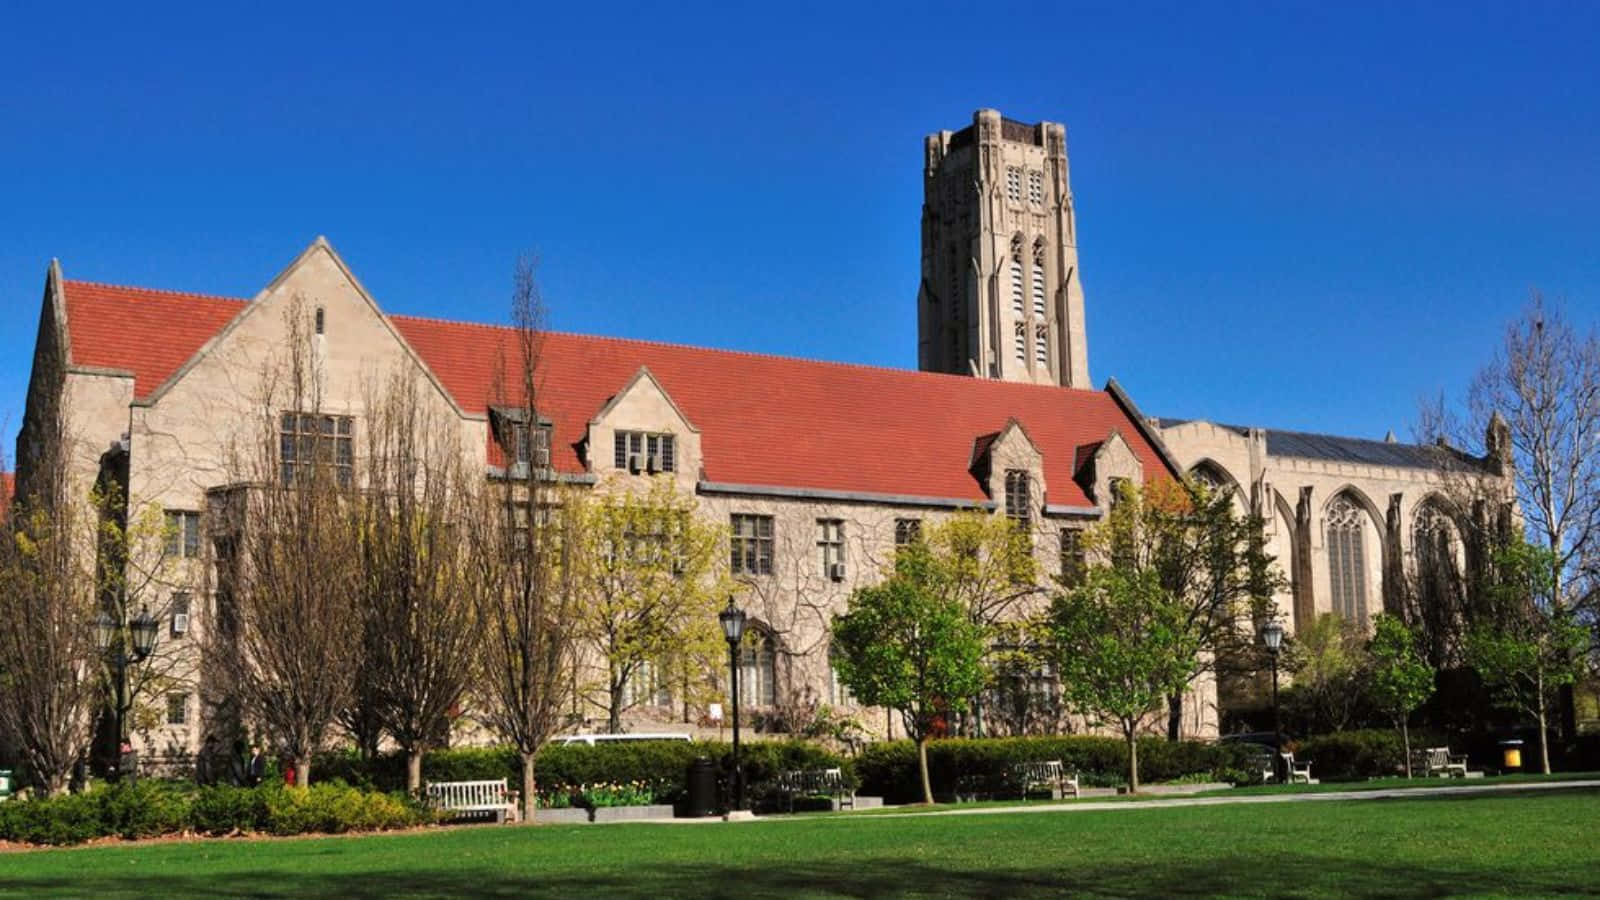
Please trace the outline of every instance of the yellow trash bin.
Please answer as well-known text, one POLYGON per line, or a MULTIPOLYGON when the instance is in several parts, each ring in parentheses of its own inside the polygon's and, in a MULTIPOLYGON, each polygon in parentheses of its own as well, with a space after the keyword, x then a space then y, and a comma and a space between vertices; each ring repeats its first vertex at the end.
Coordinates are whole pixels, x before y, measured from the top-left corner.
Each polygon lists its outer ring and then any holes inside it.
POLYGON ((1518 740, 1499 741, 1503 754, 1503 768, 1511 772, 1522 769, 1521 749, 1524 741, 1518 740))

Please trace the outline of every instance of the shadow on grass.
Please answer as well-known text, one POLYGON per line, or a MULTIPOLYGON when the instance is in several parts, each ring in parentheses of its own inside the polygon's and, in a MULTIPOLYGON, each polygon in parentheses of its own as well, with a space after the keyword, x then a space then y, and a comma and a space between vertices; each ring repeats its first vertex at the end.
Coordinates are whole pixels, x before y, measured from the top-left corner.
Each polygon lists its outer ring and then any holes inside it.
POLYGON ((942 868, 922 860, 879 860, 846 866, 784 865, 754 868, 677 864, 610 872, 496 870, 492 865, 456 873, 427 872, 334 874, 268 870, 202 876, 126 873, 12 880, 0 872, 0 893, 110 897, 217 896, 255 897, 330 896, 367 898, 409 896, 517 898, 532 896, 651 897, 726 897, 828 895, 860 898, 919 895, 1005 897, 1072 895, 1106 897, 1190 896, 1309 896, 1434 897, 1446 894, 1537 894, 1590 893, 1596 888, 1590 872, 1496 871, 1475 868, 1469 858, 1451 867, 1385 862, 1376 849, 1373 859, 1357 862, 1289 852, 1226 854, 1210 860, 1111 866, 1089 863, 1053 869, 1030 868, 1021 851, 1013 867, 1000 863, 980 872, 942 868))

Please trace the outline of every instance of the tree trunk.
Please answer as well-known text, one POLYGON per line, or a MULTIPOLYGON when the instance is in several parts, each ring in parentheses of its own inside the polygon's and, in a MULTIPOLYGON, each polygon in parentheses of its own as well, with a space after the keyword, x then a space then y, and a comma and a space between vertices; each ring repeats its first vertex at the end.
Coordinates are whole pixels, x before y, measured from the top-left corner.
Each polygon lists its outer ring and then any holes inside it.
POLYGON ((619 684, 613 684, 609 691, 608 715, 607 728, 608 732, 614 734, 620 733, 621 729, 620 717, 621 713, 623 686, 619 684))
POLYGON ((68 789, 69 780, 65 773, 49 773, 45 780, 45 792, 47 797, 53 797, 65 794, 68 789))
POLYGON ((1538 712, 1537 716, 1540 742, 1541 765, 1543 774, 1547 775, 1551 773, 1550 759, 1548 749, 1548 720, 1547 705, 1541 693, 1538 703, 1538 712))
POLYGON ((1178 742, 1181 738, 1181 728, 1183 709, 1183 697, 1181 692, 1169 695, 1168 704, 1167 741, 1172 742, 1178 742))
POLYGON ((295 786, 309 787, 310 783, 312 767, 312 756, 310 752, 305 752, 295 759, 295 786))
POLYGON ((929 738, 925 734, 917 739, 919 769, 924 803, 931 805, 933 801, 927 756, 927 746, 929 738))
POLYGON ((1129 795, 1136 794, 1139 786, 1138 771, 1137 734, 1130 729, 1126 734, 1128 749, 1128 773, 1129 795))
POLYGON ((1411 764, 1411 746, 1409 742, 1409 737, 1408 722, 1402 718, 1400 722, 1403 738, 1405 770, 1407 779, 1411 779, 1413 775, 1411 764))
POLYGON ((535 819, 537 804, 535 762, 537 754, 529 752, 521 752, 522 769, 521 790, 521 818, 523 823, 532 823, 535 819))
POLYGON ((411 796, 420 798, 422 787, 422 772, 423 748, 419 745, 411 748, 407 751, 407 791, 411 796))

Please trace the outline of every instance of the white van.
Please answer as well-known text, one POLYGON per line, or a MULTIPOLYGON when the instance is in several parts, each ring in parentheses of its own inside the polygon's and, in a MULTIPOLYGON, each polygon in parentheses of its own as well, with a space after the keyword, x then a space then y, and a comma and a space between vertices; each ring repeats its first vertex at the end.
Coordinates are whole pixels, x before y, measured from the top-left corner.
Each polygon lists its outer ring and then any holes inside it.
POLYGON ((564 736, 556 739, 556 743, 563 745, 584 744, 592 746, 611 743, 653 741, 680 742, 691 742, 691 736, 683 733, 628 733, 624 734, 581 734, 564 736))

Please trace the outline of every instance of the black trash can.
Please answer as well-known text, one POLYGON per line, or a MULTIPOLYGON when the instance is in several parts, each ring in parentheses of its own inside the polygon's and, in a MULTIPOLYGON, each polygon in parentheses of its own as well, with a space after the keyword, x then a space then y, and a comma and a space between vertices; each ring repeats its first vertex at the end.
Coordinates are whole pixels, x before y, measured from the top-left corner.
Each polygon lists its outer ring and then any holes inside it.
POLYGON ((684 817, 703 817, 713 815, 717 806, 718 774, 716 765, 710 758, 700 757, 692 760, 687 769, 685 781, 685 796, 683 813, 684 817))

